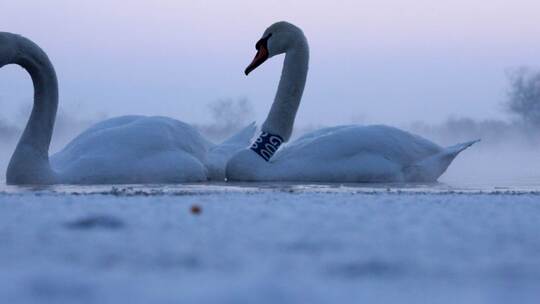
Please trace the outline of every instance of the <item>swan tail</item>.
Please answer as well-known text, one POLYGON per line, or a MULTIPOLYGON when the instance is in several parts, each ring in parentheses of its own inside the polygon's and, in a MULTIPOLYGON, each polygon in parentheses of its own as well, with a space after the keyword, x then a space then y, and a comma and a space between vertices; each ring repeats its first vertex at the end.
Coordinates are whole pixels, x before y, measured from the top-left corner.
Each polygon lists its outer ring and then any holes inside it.
POLYGON ((251 142, 255 134, 256 128, 257 130, 256 124, 254 121, 247 126, 242 129, 224 141, 220 144, 217 146, 238 146, 241 148, 247 147, 251 142))
POLYGON ((481 139, 475 139, 477 140, 470 141, 463 143, 457 144, 446 148, 445 151, 447 151, 447 153, 453 153, 454 155, 454 157, 461 152, 474 144, 481 141, 479 140, 481 139))
POLYGON ((404 168, 404 179, 408 182, 435 182, 444 173, 455 158, 459 153, 476 143, 480 141, 479 139, 455 145, 445 148, 440 152, 427 158, 421 160, 411 165, 404 168))
POLYGON ((219 144, 210 149, 207 161, 208 175, 210 180, 224 181, 225 177, 225 167, 229 159, 236 153, 242 149, 248 148, 254 136, 257 129, 255 122, 253 122, 238 132, 219 144))

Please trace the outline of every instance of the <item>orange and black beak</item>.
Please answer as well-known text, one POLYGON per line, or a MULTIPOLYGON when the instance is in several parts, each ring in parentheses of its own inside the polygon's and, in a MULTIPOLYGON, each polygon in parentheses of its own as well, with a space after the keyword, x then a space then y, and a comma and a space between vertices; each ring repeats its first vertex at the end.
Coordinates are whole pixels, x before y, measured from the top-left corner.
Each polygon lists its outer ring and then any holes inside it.
POLYGON ((247 75, 263 63, 268 59, 269 53, 267 43, 268 39, 272 36, 271 35, 270 33, 268 36, 259 40, 256 44, 257 53, 256 54, 253 60, 245 70, 245 74, 247 75))

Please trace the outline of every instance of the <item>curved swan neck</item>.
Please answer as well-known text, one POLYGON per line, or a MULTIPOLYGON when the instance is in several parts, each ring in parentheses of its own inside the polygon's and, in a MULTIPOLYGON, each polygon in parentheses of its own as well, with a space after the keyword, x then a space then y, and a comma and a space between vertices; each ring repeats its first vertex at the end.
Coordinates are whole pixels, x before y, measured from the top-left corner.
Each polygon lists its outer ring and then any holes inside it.
POLYGON ((29 140, 35 148, 48 155, 58 104, 58 88, 57 77, 53 66, 46 54, 36 45, 29 40, 23 39, 23 50, 16 62, 28 72, 31 76, 34 88, 34 106, 29 120, 20 142, 25 140, 29 140))
POLYGON ((295 42, 292 47, 287 50, 284 62, 281 77, 276 95, 270 111, 262 127, 262 131, 267 133, 279 135, 286 141, 291 137, 292 132, 297 111, 299 107, 306 81, 308 69, 309 57, 309 47, 306 38, 302 34, 295 42))
POLYGON ((50 167, 48 155, 58 104, 58 87, 56 74, 51 62, 43 50, 31 41, 20 36, 14 36, 18 46, 17 56, 12 63, 18 64, 30 74, 34 88, 34 103, 31 115, 10 162, 7 173, 7 183, 39 184, 50 183, 54 175, 50 167))

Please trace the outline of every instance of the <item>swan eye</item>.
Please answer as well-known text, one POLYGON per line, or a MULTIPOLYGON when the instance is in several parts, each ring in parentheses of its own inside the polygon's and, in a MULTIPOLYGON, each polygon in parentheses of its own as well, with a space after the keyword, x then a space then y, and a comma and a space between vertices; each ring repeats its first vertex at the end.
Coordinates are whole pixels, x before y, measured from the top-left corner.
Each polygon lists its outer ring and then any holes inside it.
POLYGON ((261 38, 256 44, 255 48, 257 49, 255 50, 259 50, 260 46, 264 44, 266 46, 268 39, 273 35, 270 33, 265 37, 261 38))

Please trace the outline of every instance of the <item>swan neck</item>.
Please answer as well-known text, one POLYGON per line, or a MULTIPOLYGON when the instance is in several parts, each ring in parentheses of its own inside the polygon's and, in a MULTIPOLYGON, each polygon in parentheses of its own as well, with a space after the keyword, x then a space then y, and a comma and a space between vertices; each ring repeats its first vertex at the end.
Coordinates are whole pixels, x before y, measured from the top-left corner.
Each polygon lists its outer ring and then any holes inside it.
POLYGON ((17 64, 27 71, 31 77, 34 89, 34 102, 30 117, 9 164, 7 175, 7 183, 50 183, 54 175, 50 167, 48 153, 51 141, 58 104, 58 87, 56 73, 48 57, 42 49, 28 39, 18 36, 19 52, 13 63, 17 64))
POLYGON ((270 111, 262 127, 262 131, 271 134, 278 135, 286 141, 290 138, 294 125, 295 118, 300 104, 306 81, 308 69, 309 57, 309 48, 304 36, 295 45, 286 52, 281 76, 276 95, 270 111))

